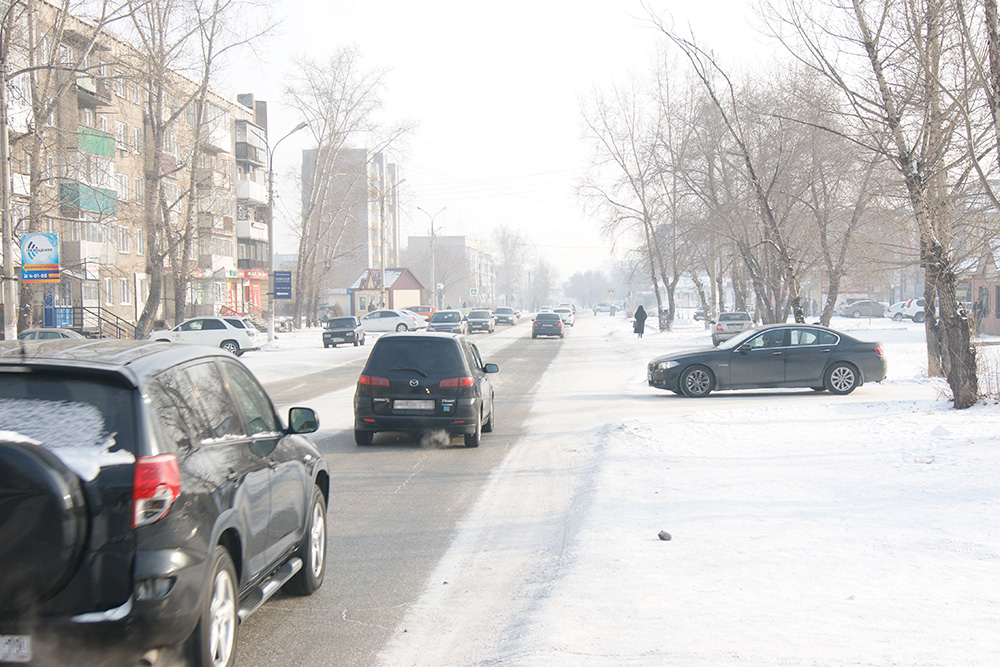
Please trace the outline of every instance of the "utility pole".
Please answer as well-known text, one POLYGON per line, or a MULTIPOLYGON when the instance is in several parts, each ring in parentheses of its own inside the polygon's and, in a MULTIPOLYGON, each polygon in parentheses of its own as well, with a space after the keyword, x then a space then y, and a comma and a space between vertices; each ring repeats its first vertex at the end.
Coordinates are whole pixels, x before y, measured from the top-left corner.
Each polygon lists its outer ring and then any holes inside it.
MULTIPOLYGON (((380 276, 379 280, 380 286, 380 301, 379 308, 387 308, 385 276, 386 268, 386 255, 385 251, 386 239, 386 229, 385 200, 388 195, 404 183, 407 180, 404 178, 396 182, 390 188, 384 189, 378 187, 373 184, 372 186, 379 194, 380 209, 379 232, 380 276)), ((380 185, 385 172, 383 168, 383 172, 380 176, 380 185)), ((398 212, 398 205, 395 210, 398 212)))
POLYGON ((274 237, 273 227, 274 221, 274 208, 273 185, 274 176, 273 169, 273 155, 279 144, 285 139, 309 125, 303 121, 288 133, 275 142, 268 152, 267 196, 268 202, 268 224, 267 228, 268 236, 268 343, 272 343, 274 339, 275 326, 274 287, 274 247, 273 243, 274 237))
POLYGON ((432 294, 431 295, 431 305, 435 308, 440 308, 438 300, 438 295, 435 270, 435 236, 434 219, 441 213, 447 209, 446 205, 432 215, 420 207, 416 208, 430 217, 430 278, 432 294))
POLYGON ((16 339, 17 307, 16 309, 17 279, 14 273, 14 238, 11 205, 11 184, 7 82, 7 70, 9 50, 8 20, 14 3, 11 3, 4 15, 0 24, 0 210, 2 221, 2 242, 3 264, 0 282, 2 282, 3 325, 4 339, 9 340, 16 339))

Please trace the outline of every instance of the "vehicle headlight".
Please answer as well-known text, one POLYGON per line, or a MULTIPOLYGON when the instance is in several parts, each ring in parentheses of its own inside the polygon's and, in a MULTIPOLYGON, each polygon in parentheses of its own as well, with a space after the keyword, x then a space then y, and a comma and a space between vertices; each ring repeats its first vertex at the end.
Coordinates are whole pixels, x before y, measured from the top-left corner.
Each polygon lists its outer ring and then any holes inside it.
POLYGON ((659 370, 667 370, 678 366, 680 362, 672 360, 658 363, 656 367, 659 370))

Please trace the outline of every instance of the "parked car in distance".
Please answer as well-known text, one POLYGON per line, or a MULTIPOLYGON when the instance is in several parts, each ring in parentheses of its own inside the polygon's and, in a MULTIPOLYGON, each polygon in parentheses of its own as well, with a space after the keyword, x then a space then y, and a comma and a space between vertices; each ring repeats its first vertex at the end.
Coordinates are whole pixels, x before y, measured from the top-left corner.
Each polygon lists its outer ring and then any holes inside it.
POLYGON ((837 314, 842 316, 855 318, 868 317, 884 317, 885 313, 885 305, 879 302, 868 299, 863 299, 859 300, 855 300, 849 303, 842 304, 837 310, 837 314))
POLYGON ((78 332, 69 328, 55 327, 38 327, 36 328, 26 329, 17 335, 17 340, 51 340, 74 339, 85 339, 86 337, 78 332))
POLYGON ((705 317, 704 309, 698 308, 695 312, 693 318, 696 321, 707 319, 705 317))
POLYGON ((291 332, 293 329, 292 322, 292 318, 288 316, 281 316, 275 318, 275 332, 291 332))
POLYGON ((152 332, 147 338, 154 341, 204 345, 221 348, 237 356, 241 355, 247 351, 259 349, 265 339, 248 318, 212 316, 190 318, 171 329, 152 332))
POLYGON ((552 311, 560 316, 565 326, 575 326, 575 316, 574 312, 570 307, 564 306, 559 306, 552 311))
POLYGON ((492 313, 488 310, 481 310, 477 309, 470 311, 466 317, 466 323, 469 334, 475 331, 484 331, 488 333, 493 333, 495 328, 496 322, 492 313))
POLYGON ((418 305, 405 308, 407 310, 415 313, 420 316, 426 321, 438 310, 433 305, 418 305))
POLYGON ((427 331, 432 332, 440 332, 447 333, 464 334, 468 331, 466 321, 461 312, 457 310, 437 310, 431 317, 427 324, 427 331))
POLYGON ((752 319, 749 313, 743 311, 721 312, 718 320, 710 322, 712 330, 712 342, 714 346, 718 346, 721 342, 732 338, 742 332, 753 327, 752 319))
POLYGON ((361 325, 366 333, 416 331, 424 326, 423 320, 416 314, 406 310, 382 309, 370 312, 360 318, 361 325))
POLYGON ((562 317, 557 313, 538 313, 534 318, 532 324, 532 338, 535 339, 541 336, 556 336, 563 338, 565 329, 562 317))
POLYGON ((494 312, 494 317, 497 324, 515 325, 519 316, 517 312, 513 308, 507 307, 497 307, 494 312))
POLYGON ((184 653, 184 665, 233 665, 240 623, 279 589, 308 596, 322 586, 326 568, 326 513, 331 479, 322 455, 304 435, 319 428, 313 409, 292 407, 285 427, 261 385, 239 360, 217 348, 106 339, 53 341, 40 345, 0 342, 0 489, 4 489, 0 526, 0 634, 3 659, 46 665, 92 664, 137 665, 148 652, 164 648, 184 653))
POLYGON ((323 348, 334 347, 342 343, 349 343, 356 346, 365 344, 365 332, 358 317, 351 316, 335 317, 327 321, 322 334, 323 348))
POLYGON ((778 324, 745 331, 716 347, 673 353, 654 358, 647 366, 647 381, 649 386, 696 398, 706 396, 714 390, 784 387, 807 387, 819 391, 825 390, 835 394, 847 394, 867 382, 879 382, 886 377, 887 366, 881 343, 861 341, 845 334, 821 326, 798 324, 778 324))
POLYGON ((607 303, 599 303, 594 306, 594 311, 598 313, 603 312, 611 312, 612 308, 611 304, 607 303))
POLYGON ((898 322, 906 318, 911 319, 915 322, 919 323, 924 321, 925 317, 925 302, 923 298, 914 298, 904 301, 897 302, 889 306, 886 315, 894 320, 898 322))
POLYGON ((499 370, 496 364, 484 363, 477 347, 466 336, 421 332, 416 334, 383 336, 377 341, 359 378, 354 401, 355 441, 358 446, 371 445, 377 432, 402 432, 419 433, 438 430, 454 435, 463 435, 465 447, 479 447, 482 432, 491 432, 494 427, 494 389, 489 376, 499 370))

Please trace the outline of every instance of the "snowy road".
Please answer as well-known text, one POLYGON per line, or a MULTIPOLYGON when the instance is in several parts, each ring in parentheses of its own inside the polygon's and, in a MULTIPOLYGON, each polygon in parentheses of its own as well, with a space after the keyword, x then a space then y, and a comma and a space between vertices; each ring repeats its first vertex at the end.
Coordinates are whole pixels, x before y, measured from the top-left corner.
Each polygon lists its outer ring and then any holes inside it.
MULTIPOLYGON (((417 597, 397 600, 402 606, 378 632, 383 647, 370 658, 351 653, 351 664, 414 665, 884 665, 993 665, 1000 652, 1000 517, 999 408, 984 405, 959 413, 949 409, 940 380, 924 378, 925 355, 921 328, 908 322, 835 320, 834 325, 863 339, 883 341, 889 361, 889 379, 842 397, 803 391, 731 392, 693 401, 645 385, 645 363, 661 352, 707 343, 708 335, 694 324, 636 340, 625 319, 582 316, 534 387, 521 388, 518 376, 500 371, 507 407, 525 420, 465 510, 457 513, 442 556, 430 563, 417 597), (669 542, 656 538, 661 529, 673 534, 669 542)), ((524 329, 474 337, 487 358, 501 353, 511 359, 559 341, 523 339, 524 329)), ((297 363, 310 372, 327 359, 312 349, 313 360, 246 355, 260 375, 278 377, 297 363)), ((338 401, 320 400, 323 425, 350 423, 347 388, 338 401)), ((340 362, 365 351, 347 349, 340 362)))

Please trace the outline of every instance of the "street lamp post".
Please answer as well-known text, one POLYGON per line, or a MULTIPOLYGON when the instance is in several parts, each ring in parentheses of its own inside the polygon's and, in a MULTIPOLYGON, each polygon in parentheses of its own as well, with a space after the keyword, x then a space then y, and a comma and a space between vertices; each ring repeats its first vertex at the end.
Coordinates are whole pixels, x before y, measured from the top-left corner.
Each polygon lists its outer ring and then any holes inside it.
POLYGON ((431 305, 436 308, 440 307, 438 304, 435 267, 435 237, 434 220, 439 214, 446 210, 446 205, 432 215, 420 207, 416 208, 430 217, 430 280, 432 292, 431 297, 431 305))
POLYGON ((272 343, 274 339, 275 325, 274 290, 274 249, 273 242, 274 238, 273 225, 274 220, 273 209, 274 205, 273 194, 273 159, 274 153, 280 142, 309 125, 303 121, 288 133, 279 139, 268 151, 267 195, 268 203, 268 302, 268 343, 272 343))
MULTIPOLYGON (((386 268, 385 238, 386 234, 385 197, 400 186, 407 180, 405 178, 394 183, 392 187, 382 190, 376 186, 372 185, 379 194, 380 208, 379 233, 380 277, 380 301, 379 308, 384 308, 388 307, 386 300, 385 272, 386 268)), ((398 212, 398 205, 396 209, 398 212)))

